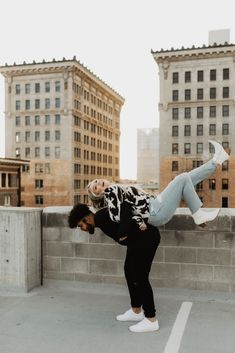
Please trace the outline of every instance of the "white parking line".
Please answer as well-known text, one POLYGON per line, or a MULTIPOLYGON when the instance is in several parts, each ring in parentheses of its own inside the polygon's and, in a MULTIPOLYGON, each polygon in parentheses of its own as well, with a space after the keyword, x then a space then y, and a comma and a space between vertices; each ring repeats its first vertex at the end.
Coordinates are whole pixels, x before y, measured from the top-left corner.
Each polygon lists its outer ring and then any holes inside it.
POLYGON ((179 350, 181 341, 186 325, 192 306, 192 302, 183 302, 179 311, 168 340, 165 349, 163 353, 177 353, 179 350))

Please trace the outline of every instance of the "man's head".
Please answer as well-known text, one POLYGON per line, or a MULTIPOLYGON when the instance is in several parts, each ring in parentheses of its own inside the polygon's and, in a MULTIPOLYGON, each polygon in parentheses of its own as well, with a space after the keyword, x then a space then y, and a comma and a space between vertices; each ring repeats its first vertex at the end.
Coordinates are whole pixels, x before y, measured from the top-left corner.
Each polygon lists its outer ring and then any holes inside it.
POLYGON ((94 234, 95 228, 94 215, 87 205, 85 204, 80 203, 80 204, 75 205, 72 209, 68 217, 68 221, 70 229, 71 228, 75 228, 79 227, 84 231, 91 233, 89 234, 94 234))

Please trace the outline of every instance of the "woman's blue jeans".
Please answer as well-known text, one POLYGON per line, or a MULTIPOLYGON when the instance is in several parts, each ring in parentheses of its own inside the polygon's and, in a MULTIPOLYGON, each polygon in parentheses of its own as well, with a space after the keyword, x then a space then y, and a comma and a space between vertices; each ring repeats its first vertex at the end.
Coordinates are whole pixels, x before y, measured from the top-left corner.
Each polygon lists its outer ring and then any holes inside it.
POLYGON ((150 214, 148 221, 149 224, 156 226, 165 225, 173 216, 182 199, 185 201, 192 214, 194 214, 202 205, 201 201, 195 190, 194 186, 201 182, 215 172, 217 164, 211 159, 206 163, 197 168, 194 169, 189 172, 183 173, 175 177, 161 193, 155 198, 151 198, 149 206, 150 214))

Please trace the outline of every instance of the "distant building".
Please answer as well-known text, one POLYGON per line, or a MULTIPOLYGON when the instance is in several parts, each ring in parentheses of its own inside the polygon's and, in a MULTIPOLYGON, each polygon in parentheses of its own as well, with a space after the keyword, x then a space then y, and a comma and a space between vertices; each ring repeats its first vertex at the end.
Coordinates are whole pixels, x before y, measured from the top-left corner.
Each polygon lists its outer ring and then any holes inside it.
POLYGON ((230 33, 226 30, 210 32, 210 45, 198 47, 164 50, 151 52, 159 68, 160 94, 159 110, 160 114, 160 191, 179 173, 190 170, 202 164, 212 157, 214 151, 208 140, 215 140, 222 143, 224 147, 232 146, 232 155, 229 162, 225 162, 211 178, 197 185, 197 191, 206 207, 235 207, 235 160, 234 156, 235 150, 235 107, 234 103, 235 89, 235 69, 234 65, 235 45, 228 43, 230 33))
POLYGON ((0 158, 0 206, 21 206, 21 179, 22 171, 29 169, 29 160, 24 160, 5 158, 0 158))
POLYGON ((30 169, 23 174, 25 186, 22 196, 21 204, 27 206, 71 205, 80 202, 87 202, 87 193, 85 188, 89 181, 95 178, 106 178, 119 182, 119 155, 120 115, 124 99, 114 90, 74 58, 70 60, 53 61, 36 63, 7 65, 0 67, 0 71, 5 78, 5 146, 6 157, 31 159, 30 169))
POLYGON ((156 184, 159 180, 159 128, 141 128, 137 130, 137 182, 143 184, 141 183, 147 184, 151 183, 156 184))

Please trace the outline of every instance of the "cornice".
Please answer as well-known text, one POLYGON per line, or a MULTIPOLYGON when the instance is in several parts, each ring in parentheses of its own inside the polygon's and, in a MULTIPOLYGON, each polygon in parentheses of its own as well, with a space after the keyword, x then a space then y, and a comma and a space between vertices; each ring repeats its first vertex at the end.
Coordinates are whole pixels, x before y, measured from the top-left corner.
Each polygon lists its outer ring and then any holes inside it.
POLYGON ((155 51, 151 50, 151 54, 152 54, 156 62, 159 63, 169 61, 167 62, 176 61, 191 60, 195 59, 196 60, 201 59, 216 58, 220 57, 233 56, 235 55, 235 44, 224 43, 223 45, 215 45, 217 44, 206 46, 205 44, 201 47, 197 47, 193 46, 190 48, 186 48, 182 47, 179 49, 172 48, 166 50, 162 49, 159 51, 155 51))
POLYGON ((53 59, 52 61, 47 61, 44 59, 40 62, 33 61, 32 63, 26 63, 25 60, 22 64, 18 64, 8 65, 6 62, 5 66, 0 66, 0 72, 4 77, 24 75, 28 75, 38 73, 38 74, 67 72, 78 72, 82 74, 86 78, 91 81, 96 81, 97 85, 103 87, 106 91, 110 92, 112 96, 119 100, 120 104, 123 105, 125 101, 125 99, 105 82, 90 70, 74 56, 72 59, 68 59, 64 58, 60 60, 53 59))

